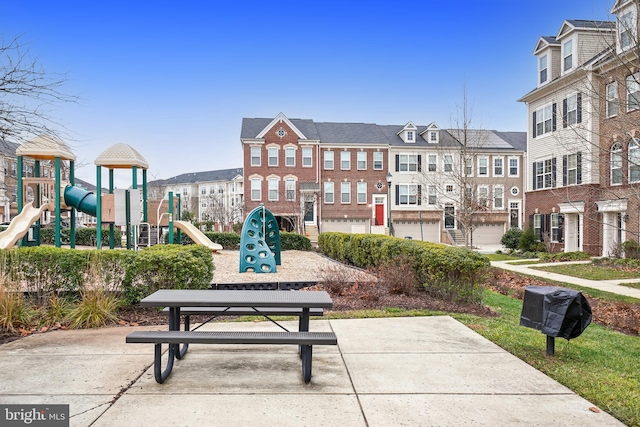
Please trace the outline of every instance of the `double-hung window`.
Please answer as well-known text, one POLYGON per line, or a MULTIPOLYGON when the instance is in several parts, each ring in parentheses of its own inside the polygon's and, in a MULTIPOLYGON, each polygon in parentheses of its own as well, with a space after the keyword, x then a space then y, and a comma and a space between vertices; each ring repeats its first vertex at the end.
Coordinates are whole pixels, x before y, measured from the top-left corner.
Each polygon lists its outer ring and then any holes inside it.
POLYGON ((545 159, 547 160, 539 161, 534 163, 534 189, 552 188, 555 187, 555 159, 545 159))
POLYGON ((285 166, 290 167, 294 167, 295 165, 295 154, 296 150, 295 149, 291 147, 287 147, 286 149, 285 147, 285 166))
POLYGON ((535 122, 536 130, 536 137, 553 131, 553 108, 551 104, 538 109, 535 111, 536 123, 535 122))
POLYGON ((351 203, 351 183, 349 182, 341 182, 341 203, 343 204, 347 204, 351 203))
POLYGON ((565 120, 567 126, 575 125, 578 121, 578 104, 577 100, 578 98, 577 94, 573 94, 575 95, 569 96, 566 100, 566 115, 565 120))
POLYGON ((251 181, 251 200, 256 201, 260 201, 261 199, 261 186, 262 180, 258 178, 252 178, 251 181))
POLYGON ((295 189, 296 185, 296 181, 293 179, 288 178, 285 182, 285 197, 287 201, 295 201, 295 195, 296 193, 295 189))
POLYGON ((479 186, 478 189, 478 204, 481 208, 485 208, 488 207, 489 194, 489 190, 488 186, 479 186))
POLYGON ((357 169, 360 170, 366 170, 367 168, 367 153, 364 151, 361 151, 357 152, 357 169))
POLYGON ((268 148, 268 166, 270 166, 274 167, 278 166, 278 148, 276 147, 272 147, 268 148))
POLYGON ((443 157, 444 165, 444 172, 452 172, 453 170, 453 156, 449 154, 445 154, 443 157))
POLYGON ((304 147, 303 149, 302 147, 302 166, 305 167, 312 167, 312 148, 308 147, 304 147))
POLYGON ((617 82, 613 82, 606 85, 606 117, 612 117, 617 115, 619 110, 618 87, 617 82))
POLYGON ((620 49, 624 50, 628 48, 632 45, 634 36, 633 27, 634 16, 631 10, 620 17, 618 25, 619 31, 620 45, 620 49))
POLYGON ((399 154, 399 171, 405 171, 414 172, 418 170, 417 163, 419 157, 415 154, 399 154))
POLYGON ((489 162, 488 157, 479 157, 478 160, 478 176, 484 176, 484 177, 488 176, 488 172, 489 162))
POLYGON ((542 241, 542 229, 543 215, 541 214, 534 214, 534 222, 533 226, 535 237, 537 241, 542 241))
POLYGON ((261 147, 251 147, 251 166, 260 166, 261 164, 261 147))
POLYGON ((436 172, 437 170, 437 155, 433 154, 429 154, 428 157, 428 171, 431 172, 436 172))
POLYGON ((564 67, 563 69, 565 73, 573 68, 573 40, 569 40, 563 44, 563 63, 564 67))
POLYGON ((271 201, 277 201, 278 199, 278 179, 276 178, 272 178, 268 179, 268 200, 271 201))
POLYGON ((513 158, 509 158, 509 176, 512 177, 517 177, 519 174, 519 159, 516 157, 511 157, 513 158))
POLYGON ((374 152, 373 155, 373 169, 376 170, 382 170, 383 168, 383 153, 381 152, 374 152))
POLYGON ((360 204, 366 204, 367 202, 367 183, 365 182, 357 182, 357 203, 360 204))
POLYGON ((550 217, 551 227, 551 241, 558 242, 562 241, 560 222, 560 214, 558 213, 552 213, 550 217))
POLYGON ((399 192, 398 201, 399 205, 415 205, 419 204, 418 189, 419 186, 416 184, 401 184, 397 186, 399 192))
POLYGON ((629 173, 629 183, 635 183, 640 182, 640 147, 637 143, 633 142, 629 145, 628 151, 629 173))
POLYGON ((340 151, 341 170, 350 170, 350 165, 351 153, 348 151, 342 151, 341 153, 340 151))
POLYGON ((571 154, 567 156, 567 185, 574 185, 578 183, 578 154, 571 154))
POLYGON ((324 200, 325 204, 333 204, 334 202, 334 182, 325 182, 324 185, 324 200))
POLYGON ((428 204, 431 205, 436 205, 437 201, 437 189, 436 185, 429 185, 428 188, 428 204))
POLYGON ((501 186, 494 186, 493 189, 493 198, 494 204, 493 202, 494 209, 503 209, 504 207, 504 188, 501 186))
POLYGON ((627 111, 631 111, 640 108, 640 71, 626 77, 627 95, 627 111))
POLYGON ((333 170, 334 168, 334 151, 325 151, 324 154, 324 169, 327 170, 333 170))
POLYGON ((620 143, 616 143, 611 147, 610 158, 610 177, 612 185, 622 184, 622 146, 620 143))
POLYGON ((473 174, 473 158, 472 156, 469 156, 465 157, 465 175, 468 176, 472 176, 473 174))
POLYGON ((543 55, 539 60, 539 84, 542 84, 546 82, 548 77, 548 55, 543 55))
POLYGON ((504 158, 502 157, 493 157, 493 166, 494 170, 493 172, 493 176, 497 176, 500 177, 504 175, 504 158))

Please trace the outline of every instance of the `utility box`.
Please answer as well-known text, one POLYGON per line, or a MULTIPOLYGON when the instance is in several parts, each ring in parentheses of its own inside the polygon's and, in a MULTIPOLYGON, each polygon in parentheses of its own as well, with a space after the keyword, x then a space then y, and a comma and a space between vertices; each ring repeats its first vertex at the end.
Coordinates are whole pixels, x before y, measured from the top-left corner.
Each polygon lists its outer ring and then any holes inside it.
POLYGON ((558 287, 534 286, 526 286, 524 300, 520 321, 520 325, 539 330, 547 336, 547 355, 553 355, 553 338, 560 337, 569 340, 580 336, 590 323, 592 318, 591 308, 587 300, 579 291, 558 287))

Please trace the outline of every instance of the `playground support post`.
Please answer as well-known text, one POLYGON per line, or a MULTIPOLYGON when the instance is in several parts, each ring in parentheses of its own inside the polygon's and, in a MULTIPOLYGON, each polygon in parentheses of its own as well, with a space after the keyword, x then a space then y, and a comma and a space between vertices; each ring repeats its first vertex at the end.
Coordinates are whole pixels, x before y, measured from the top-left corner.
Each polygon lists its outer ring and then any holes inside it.
MULTIPOLYGON (((70 240, 70 248, 75 248, 76 238, 76 209, 72 207, 71 209, 69 238, 70 240)), ((69 161, 69 178, 71 186, 75 186, 74 162, 75 161, 69 161)))
POLYGON ((173 237, 174 239, 173 230, 173 192, 170 191, 168 194, 169 203, 168 210, 169 215, 168 216, 169 234, 168 238, 168 242, 169 244, 173 244, 173 237))
POLYGON ((101 180, 101 166, 97 165, 96 168, 96 188, 97 192, 96 207, 96 217, 97 221, 96 226, 96 246, 99 251, 102 245, 102 226, 101 228, 102 220, 102 203, 101 180))

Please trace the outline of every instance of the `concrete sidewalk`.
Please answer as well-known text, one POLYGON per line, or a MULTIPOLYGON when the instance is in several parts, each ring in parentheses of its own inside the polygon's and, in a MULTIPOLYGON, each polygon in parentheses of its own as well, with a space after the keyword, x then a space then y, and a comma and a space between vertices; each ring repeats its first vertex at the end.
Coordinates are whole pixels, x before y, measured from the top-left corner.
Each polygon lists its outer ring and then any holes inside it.
POLYGON ((620 285, 620 283, 639 282, 640 280, 636 279, 598 280, 584 279, 560 274, 537 270, 531 267, 554 266, 572 264, 587 264, 592 261, 580 261, 560 262, 519 265, 509 263, 519 262, 515 260, 509 261, 491 261, 492 266, 519 273, 556 281, 570 283, 585 287, 627 296, 640 299, 640 289, 620 285))
MULTIPOLYGON (((191 345, 185 358, 177 362, 169 379, 161 386, 153 380, 153 345, 125 343, 125 336, 135 329, 163 329, 167 327, 139 328, 125 327, 78 331, 58 331, 34 335, 0 346, 0 403, 31 403, 70 404, 72 426, 256 426, 412 426, 533 426, 550 425, 623 426, 607 413, 591 411, 592 404, 453 319, 442 317, 324 320, 311 321, 311 331, 335 331, 339 346, 314 347, 312 381, 308 386, 302 382, 300 361, 294 346, 191 345)), ((232 330, 274 330, 275 326, 267 322, 247 323, 213 323, 202 328, 232 330)), ((284 322, 294 330, 298 324, 284 322)))

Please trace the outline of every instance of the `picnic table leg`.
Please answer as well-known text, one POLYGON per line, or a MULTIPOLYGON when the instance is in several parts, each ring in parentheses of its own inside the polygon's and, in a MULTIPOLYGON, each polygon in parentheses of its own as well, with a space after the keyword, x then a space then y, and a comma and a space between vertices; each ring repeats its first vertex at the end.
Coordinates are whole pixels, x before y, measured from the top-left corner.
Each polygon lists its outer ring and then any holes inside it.
POLYGON ((175 352, 175 346, 169 343, 168 359, 166 368, 163 372, 161 363, 162 355, 162 343, 155 343, 154 360, 154 373, 155 379, 157 383, 162 384, 170 374, 172 370, 174 362, 175 352))
MULTIPOLYGON (((310 313, 310 309, 308 307, 304 307, 302 311, 302 313, 299 319, 299 332, 308 332, 309 330, 310 313)), ((302 346, 299 346, 299 352, 301 359, 302 357, 302 346)))
MULTIPOLYGON (((169 318, 169 330, 176 331, 180 331, 180 307, 170 307, 169 318)), ((180 344, 169 344, 170 351, 173 348, 173 353, 178 360, 182 359, 186 353, 188 349, 188 343, 184 343, 181 350, 180 344)), ((189 330, 189 322, 188 318, 185 318, 185 330, 189 330)))
POLYGON ((307 384, 311 381, 312 367, 312 345, 301 345, 302 370, 303 378, 305 383, 307 384))

